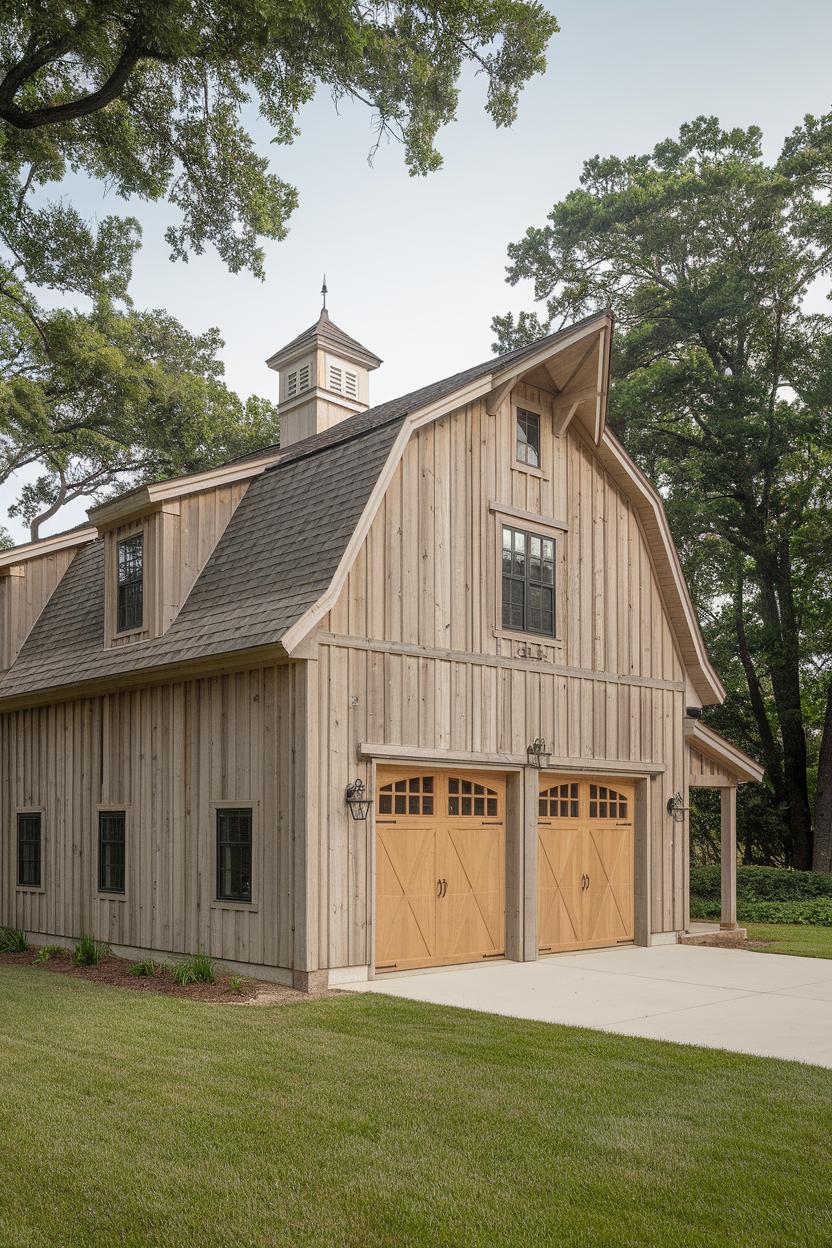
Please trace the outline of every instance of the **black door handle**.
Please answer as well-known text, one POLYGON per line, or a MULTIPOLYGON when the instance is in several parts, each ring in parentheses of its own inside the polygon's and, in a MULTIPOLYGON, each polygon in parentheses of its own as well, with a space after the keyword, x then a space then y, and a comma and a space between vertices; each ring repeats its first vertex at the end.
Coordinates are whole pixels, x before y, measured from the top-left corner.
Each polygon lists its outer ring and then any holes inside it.
POLYGON ((437 897, 442 897, 442 880, 438 879, 436 883, 436 893, 437 897))
POLYGON ((443 886, 443 890, 442 894, 443 898, 447 893, 447 880, 443 878, 442 882, 443 886))

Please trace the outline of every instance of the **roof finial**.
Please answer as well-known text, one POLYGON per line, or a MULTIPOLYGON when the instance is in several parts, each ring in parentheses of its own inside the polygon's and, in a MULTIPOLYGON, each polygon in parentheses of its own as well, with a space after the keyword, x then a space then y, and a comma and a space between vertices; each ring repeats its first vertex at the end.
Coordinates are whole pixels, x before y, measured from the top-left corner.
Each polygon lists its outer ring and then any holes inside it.
POLYGON ((326 301, 328 290, 326 282, 326 276, 324 273, 323 278, 323 282, 321 290, 322 300, 322 312, 327 312, 326 301))

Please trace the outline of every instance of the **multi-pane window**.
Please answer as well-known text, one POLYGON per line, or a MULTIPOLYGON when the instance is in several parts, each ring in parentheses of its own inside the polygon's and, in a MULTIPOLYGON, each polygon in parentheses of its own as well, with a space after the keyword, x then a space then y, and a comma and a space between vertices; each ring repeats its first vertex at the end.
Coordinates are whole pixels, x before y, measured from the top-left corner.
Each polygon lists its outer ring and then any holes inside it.
POLYGON ((126 815, 124 811, 99 811, 99 836, 98 887, 101 892, 123 893, 125 888, 126 815))
POLYGON ((121 632, 141 628, 143 621, 143 535, 139 533, 118 542, 117 553, 117 631, 121 632))
POLYGON ((602 785, 590 784, 589 817, 594 818, 626 819, 628 815, 628 803, 626 795, 602 785))
POLYGON ((448 815, 453 816, 467 816, 498 817, 498 799, 495 791, 481 784, 468 780, 451 777, 448 781, 448 815))
POLYGON ((578 784, 573 781, 552 786, 542 791, 539 795, 539 816, 545 818, 566 818, 577 819, 579 814, 579 793, 578 784))
POLYGON ((21 886, 40 888, 41 884, 41 813, 17 813, 17 840, 18 856, 17 883, 21 886))
POLYGON ((555 544, 554 539, 503 525, 502 534, 502 627, 551 636, 555 636, 555 600, 554 577, 555 544))
POLYGON ((532 467, 540 467, 540 416, 536 413, 517 408, 516 413, 516 461, 532 467))
POLYGON ((378 802, 378 814, 415 815, 434 815, 434 779, 432 775, 411 777, 394 781, 381 787, 378 802))
POLYGON ((252 808, 225 808, 217 811, 217 897, 221 900, 250 902, 252 898, 252 808))

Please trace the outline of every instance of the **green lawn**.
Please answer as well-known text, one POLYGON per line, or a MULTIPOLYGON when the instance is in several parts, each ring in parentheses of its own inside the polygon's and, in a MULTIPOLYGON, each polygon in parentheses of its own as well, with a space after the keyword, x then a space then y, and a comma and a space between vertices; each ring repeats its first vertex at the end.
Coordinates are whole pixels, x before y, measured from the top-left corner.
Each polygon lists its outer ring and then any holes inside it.
POLYGON ((811 957, 832 958, 832 927, 780 924, 773 925, 747 924, 748 939, 752 941, 769 942, 762 951, 767 952, 811 957))
POLYGON ((5 1248, 150 1248, 278 1248, 523 1246, 776 1248, 831 1243, 829 1136, 832 1125, 832 1071, 469 1013, 366 994, 272 1008, 212 1006, 98 987, 35 968, 0 968, 0 1244, 5 1248))

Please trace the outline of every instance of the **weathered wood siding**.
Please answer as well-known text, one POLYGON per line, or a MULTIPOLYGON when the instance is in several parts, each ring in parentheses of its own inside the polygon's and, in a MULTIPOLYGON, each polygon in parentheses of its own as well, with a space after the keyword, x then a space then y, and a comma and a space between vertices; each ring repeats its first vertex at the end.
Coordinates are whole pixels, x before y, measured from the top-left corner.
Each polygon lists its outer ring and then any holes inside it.
POLYGON ((302 824, 295 809, 295 742, 306 727, 296 722, 296 689, 305 664, 281 664, 210 678, 120 692, 0 716, 0 765, 3 777, 2 822, 2 920, 36 933, 73 937, 86 930, 113 943, 181 954, 201 949, 228 960, 291 968, 293 960, 294 829, 302 824), (235 904, 216 901, 216 802, 253 806, 253 904, 235 904), (97 894, 97 813, 100 807, 127 811, 126 893, 123 900, 97 894), (16 888, 16 810, 37 807, 43 810, 43 891, 16 888))
POLYGON ((710 756, 689 744, 689 784, 693 787, 729 787, 737 785, 737 778, 728 769, 710 756))
MULTIPOLYGON (((633 508, 605 472, 592 447, 576 430, 555 438, 548 420, 549 395, 521 388, 491 417, 480 400, 416 432, 410 441, 338 601, 322 624, 320 655, 321 807, 320 942, 332 966, 368 961, 368 825, 350 821, 344 806, 344 784, 355 774, 369 775, 355 759, 359 742, 400 744, 452 753, 523 756, 528 743, 540 734, 550 743, 556 760, 661 765, 666 770, 650 782, 651 930, 680 929, 684 924, 687 865, 685 825, 673 824, 664 807, 668 796, 685 788, 684 672, 647 548, 633 508), (499 506, 557 522, 557 638, 554 643, 503 631, 498 594, 499 506), (513 402, 534 404, 542 413, 541 472, 515 468, 513 402)), ((519 528, 534 524, 510 517, 519 528)))
POLYGON ((3 570, 0 576, 0 670, 6 671, 14 661, 31 629, 72 560, 78 548, 70 547, 47 554, 30 558, 3 570))

